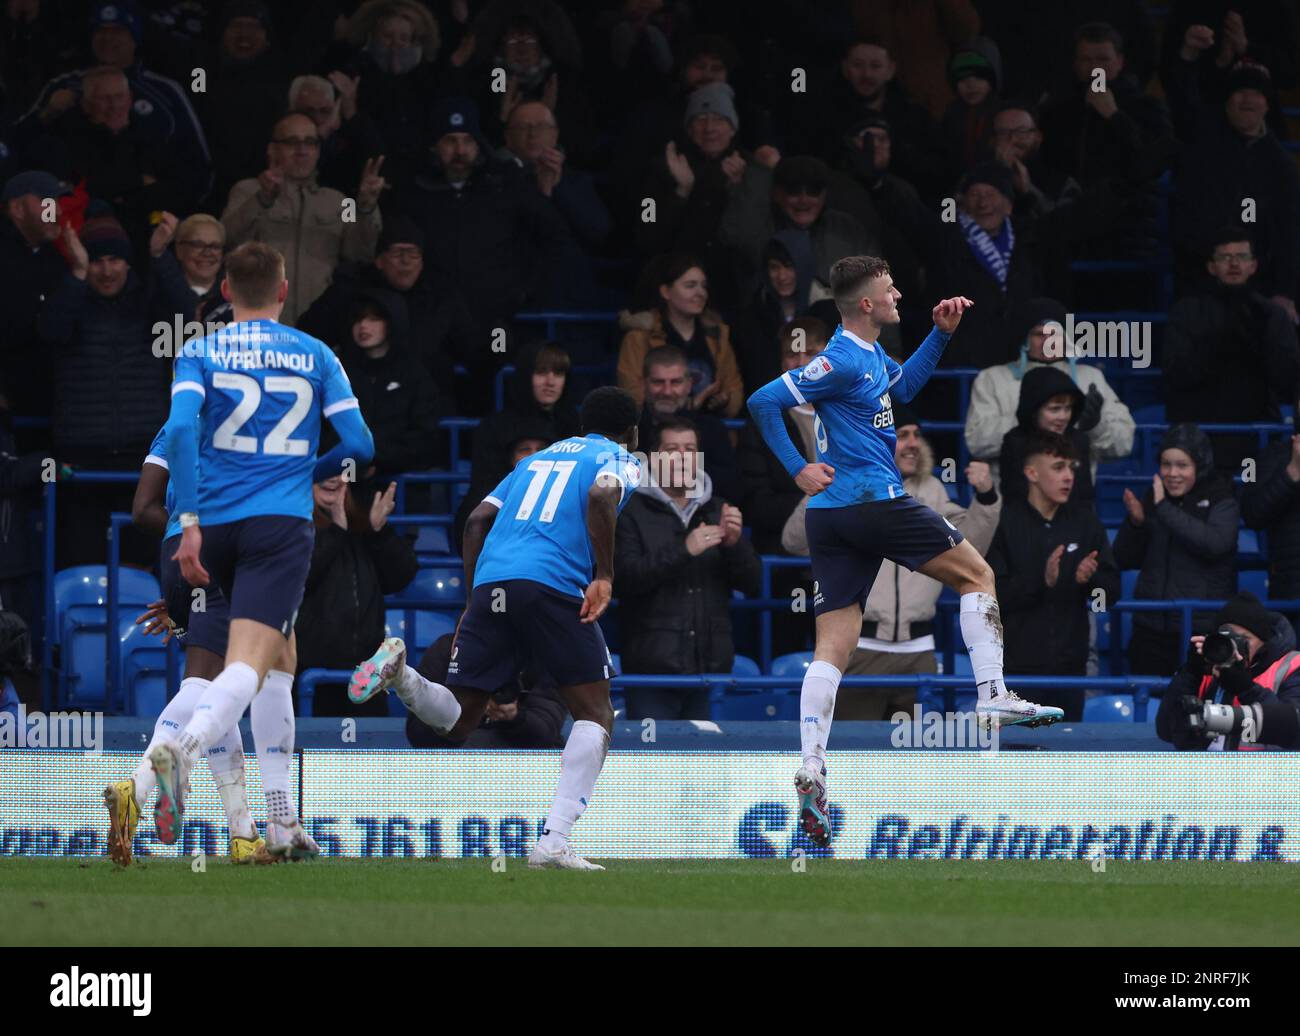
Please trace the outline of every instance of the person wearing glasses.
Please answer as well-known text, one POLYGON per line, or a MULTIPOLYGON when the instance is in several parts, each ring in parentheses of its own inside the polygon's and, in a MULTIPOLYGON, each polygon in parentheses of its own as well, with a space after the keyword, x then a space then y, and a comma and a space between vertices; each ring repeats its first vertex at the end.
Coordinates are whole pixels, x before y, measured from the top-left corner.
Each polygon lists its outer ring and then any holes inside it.
POLYGON ((381 224, 378 202, 386 183, 382 175, 383 155, 366 161, 355 196, 346 198, 342 192, 319 185, 317 169, 322 141, 315 122, 307 115, 292 112, 275 123, 268 149, 268 166, 259 176, 238 181, 232 189, 222 219, 229 248, 253 239, 270 245, 285 256, 288 296, 279 321, 291 325, 330 284, 336 267, 341 261, 370 262, 374 257, 381 224))
POLYGON ((1072 200, 1080 193, 1081 187, 1072 177, 1048 165, 1042 158, 1043 135, 1032 107, 1024 102, 1008 101, 1001 106, 993 117, 990 144, 992 158, 1010 170, 1015 194, 1013 215, 1023 219, 1039 217, 1072 200))
MULTIPOLYGON (((1260 292, 1254 279, 1259 266, 1249 232, 1240 225, 1226 227, 1214 239, 1205 264, 1211 279, 1207 290, 1179 299, 1171 309, 1165 335, 1163 363, 1167 418, 1169 422, 1225 423, 1276 422, 1281 420, 1279 404, 1293 402, 1300 372, 1300 353, 1296 329, 1285 309, 1260 292)), ((1255 435, 1211 435, 1215 459, 1221 471, 1230 477, 1242 473, 1242 458, 1259 456, 1255 435)))
POLYGON ((230 304, 221 297, 220 287, 226 232, 222 224, 213 216, 199 213, 190 216, 179 223, 173 244, 175 255, 189 287, 196 297, 196 319, 202 322, 230 322, 230 304))

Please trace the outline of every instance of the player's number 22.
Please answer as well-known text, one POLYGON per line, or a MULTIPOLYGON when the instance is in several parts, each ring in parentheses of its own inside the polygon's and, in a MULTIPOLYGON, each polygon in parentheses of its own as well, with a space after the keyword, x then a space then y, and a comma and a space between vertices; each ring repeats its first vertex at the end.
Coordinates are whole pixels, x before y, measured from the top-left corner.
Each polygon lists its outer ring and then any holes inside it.
MULTIPOLYGON (((257 437, 238 434, 238 430, 256 413, 262 398, 262 386, 250 375, 221 371, 213 374, 214 388, 233 390, 240 393, 241 398, 229 415, 213 432, 213 444, 216 448, 244 453, 257 453, 259 446, 257 437)), ((298 427, 310 409, 313 398, 313 388, 306 379, 294 376, 268 376, 264 382, 267 393, 291 394, 296 397, 294 403, 261 443, 261 452, 266 454, 304 456, 310 451, 310 443, 305 439, 291 439, 289 434, 298 427)))

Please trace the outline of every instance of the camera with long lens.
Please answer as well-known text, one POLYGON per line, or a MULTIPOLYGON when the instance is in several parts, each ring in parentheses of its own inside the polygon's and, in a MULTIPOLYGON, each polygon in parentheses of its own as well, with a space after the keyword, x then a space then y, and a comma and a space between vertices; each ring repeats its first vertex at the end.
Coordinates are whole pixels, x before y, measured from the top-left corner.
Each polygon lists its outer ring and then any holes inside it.
POLYGON ((1237 654, 1243 661, 1249 657, 1249 642, 1245 636, 1226 627, 1220 629, 1205 636, 1202 646, 1202 655, 1208 665, 1217 666, 1225 666, 1231 664, 1237 654))

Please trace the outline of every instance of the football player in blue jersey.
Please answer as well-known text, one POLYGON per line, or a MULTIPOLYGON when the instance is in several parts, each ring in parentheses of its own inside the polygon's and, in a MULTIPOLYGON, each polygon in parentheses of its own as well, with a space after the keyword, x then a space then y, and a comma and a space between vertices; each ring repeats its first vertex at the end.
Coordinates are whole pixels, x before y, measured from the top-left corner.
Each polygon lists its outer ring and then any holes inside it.
POLYGON ((993 572, 978 551, 944 518, 906 493, 895 460, 892 396, 908 403, 924 386, 971 301, 963 296, 941 300, 931 311, 935 327, 907 361, 901 365, 886 354, 878 340, 882 328, 899 322, 899 293, 884 259, 853 255, 836 261, 831 270, 831 289, 842 320, 826 349, 800 370, 789 372, 753 393, 747 404, 768 445, 809 499, 806 523, 814 580, 815 652, 804 678, 801 695, 802 764, 795 777, 803 827, 815 845, 828 845, 832 834, 826 803, 825 752, 838 684, 861 632, 863 606, 884 557, 935 579, 960 594, 960 627, 969 651, 978 693, 977 713, 984 724, 1037 726, 1063 719, 1062 710, 1025 701, 1003 684, 1003 642, 993 572), (816 462, 807 464, 786 433, 781 414, 786 408, 811 403, 815 409, 816 462))
POLYGON ((391 688, 414 714, 453 743, 460 743, 479 725, 492 692, 513 676, 529 660, 556 681, 574 721, 563 752, 561 774, 541 838, 529 857, 529 867, 603 870, 571 850, 569 833, 587 807, 607 752, 613 717, 609 691, 613 664, 598 623, 612 596, 614 537, 617 518, 640 482, 640 462, 628 451, 636 449, 638 410, 632 396, 615 387, 601 387, 588 394, 581 409, 582 435, 565 439, 519 461, 513 470, 471 513, 465 529, 463 555, 470 596, 454 637, 446 687, 428 680, 405 663, 405 644, 391 637, 353 675, 348 694, 358 703, 391 688))
MULTIPOLYGON (((166 440, 181 537, 174 559, 189 587, 219 586, 229 604, 230 621, 224 668, 203 692, 187 725, 174 736, 164 736, 148 751, 159 789, 154 818, 161 834, 180 829, 192 764, 240 720, 268 676, 288 688, 296 667, 293 627, 302 596, 314 542, 312 483, 338 474, 352 478, 373 456, 373 441, 339 360, 323 342, 277 322, 288 291, 283 257, 266 243, 247 242, 229 254, 222 291, 233 307, 234 322, 204 338, 186 342, 177 361, 166 440), (340 440, 335 448, 317 458, 321 418, 329 419, 340 440)), ((296 859, 314 856, 320 851, 303 828, 288 794, 270 794, 266 850, 276 857, 296 859)))

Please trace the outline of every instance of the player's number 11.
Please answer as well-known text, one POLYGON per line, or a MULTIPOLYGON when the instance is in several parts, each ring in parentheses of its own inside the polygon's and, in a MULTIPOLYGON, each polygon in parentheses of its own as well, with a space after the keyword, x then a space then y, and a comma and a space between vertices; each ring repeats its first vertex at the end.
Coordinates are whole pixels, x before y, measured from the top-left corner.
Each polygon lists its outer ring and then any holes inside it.
POLYGON ((551 487, 538 517, 540 522, 552 522, 564 489, 576 465, 577 461, 534 460, 527 466, 533 476, 514 519, 522 521, 529 519, 550 475, 555 472, 557 477, 551 487))

